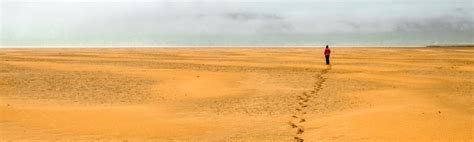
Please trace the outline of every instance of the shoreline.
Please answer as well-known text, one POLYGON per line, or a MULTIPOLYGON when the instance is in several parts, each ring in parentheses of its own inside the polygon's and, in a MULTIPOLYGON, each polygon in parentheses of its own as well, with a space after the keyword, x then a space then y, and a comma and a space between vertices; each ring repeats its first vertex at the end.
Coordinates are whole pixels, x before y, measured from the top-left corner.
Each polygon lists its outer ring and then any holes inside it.
MULTIPOLYGON (((236 49, 240 48, 257 49, 276 48, 276 49, 280 48, 285 49, 293 49, 304 48, 302 49, 311 48, 323 48, 326 46, 47 46, 49 47, 41 46, 23 46, 19 47, 0 47, 0 49, 68 49, 66 48, 77 49, 83 48, 90 49, 113 49, 115 48, 124 49, 128 48, 133 49, 171 49, 175 48, 177 49, 196 48, 200 48, 204 49, 209 48, 236 49)), ((474 48, 474 45, 422 45, 420 46, 328 46, 331 48, 474 48)))

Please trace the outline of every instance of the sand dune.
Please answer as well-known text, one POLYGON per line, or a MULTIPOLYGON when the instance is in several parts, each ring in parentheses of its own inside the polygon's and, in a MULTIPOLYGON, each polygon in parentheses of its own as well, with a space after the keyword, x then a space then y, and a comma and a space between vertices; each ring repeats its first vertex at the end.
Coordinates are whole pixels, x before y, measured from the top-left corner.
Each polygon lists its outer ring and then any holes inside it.
POLYGON ((474 87, 474 48, 333 48, 332 65, 328 66, 324 64, 321 48, 182 48, 133 49, 129 48, 107 49, 0 49, 0 141, 28 140, 49 141, 57 140, 62 141, 120 140, 139 141, 344 141, 473 141, 474 87))

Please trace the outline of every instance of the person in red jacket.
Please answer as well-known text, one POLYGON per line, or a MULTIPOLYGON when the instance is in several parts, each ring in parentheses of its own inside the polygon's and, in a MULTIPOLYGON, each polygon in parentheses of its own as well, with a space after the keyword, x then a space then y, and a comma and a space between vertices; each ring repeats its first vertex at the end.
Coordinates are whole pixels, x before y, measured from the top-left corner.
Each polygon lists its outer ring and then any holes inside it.
POLYGON ((324 53, 326 60, 326 64, 329 64, 330 63, 329 59, 331 51, 330 50, 327 44, 324 52, 324 53))

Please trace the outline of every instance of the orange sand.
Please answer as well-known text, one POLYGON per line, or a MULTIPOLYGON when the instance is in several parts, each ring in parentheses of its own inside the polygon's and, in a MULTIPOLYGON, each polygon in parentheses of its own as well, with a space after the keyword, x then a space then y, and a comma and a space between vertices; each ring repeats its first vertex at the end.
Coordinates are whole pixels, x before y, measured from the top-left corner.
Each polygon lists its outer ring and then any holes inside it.
POLYGON ((57 140, 62 141, 120 140, 139 141, 294 141, 300 139, 306 141, 473 141, 474 87, 474 48, 332 48, 332 66, 324 65, 323 48, 283 49, 237 48, 183 48, 173 49, 161 48, 157 49, 0 49, 0 141, 32 140, 47 141, 57 140))

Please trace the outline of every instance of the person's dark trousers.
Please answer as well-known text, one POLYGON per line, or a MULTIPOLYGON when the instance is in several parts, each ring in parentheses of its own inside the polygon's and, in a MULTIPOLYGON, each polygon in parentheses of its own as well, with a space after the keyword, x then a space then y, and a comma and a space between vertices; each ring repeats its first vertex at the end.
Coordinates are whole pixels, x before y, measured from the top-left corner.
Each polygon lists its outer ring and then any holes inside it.
POLYGON ((329 55, 327 55, 325 56, 326 60, 326 64, 329 64, 330 63, 329 59, 329 55))

